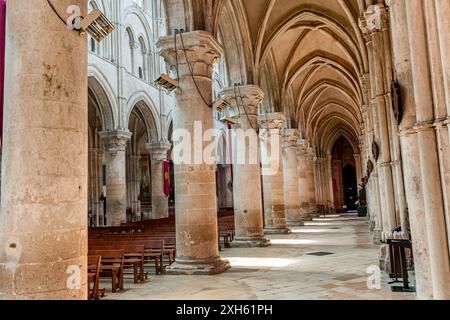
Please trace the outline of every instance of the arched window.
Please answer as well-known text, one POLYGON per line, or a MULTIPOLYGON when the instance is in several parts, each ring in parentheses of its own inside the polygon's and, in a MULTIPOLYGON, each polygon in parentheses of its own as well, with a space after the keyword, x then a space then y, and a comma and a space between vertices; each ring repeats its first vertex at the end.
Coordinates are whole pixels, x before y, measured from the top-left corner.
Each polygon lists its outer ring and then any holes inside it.
POLYGON ((147 68, 148 63, 147 58, 148 60, 147 49, 143 36, 142 38, 142 35, 139 39, 140 52, 141 58, 139 62, 139 78, 146 80, 148 79, 148 66, 147 68))
POLYGON ((125 58, 125 65, 129 72, 133 74, 135 74, 135 63, 134 54, 135 42, 133 33, 130 27, 129 26, 126 30, 127 35, 129 44, 128 49, 127 55, 123 58, 125 58))

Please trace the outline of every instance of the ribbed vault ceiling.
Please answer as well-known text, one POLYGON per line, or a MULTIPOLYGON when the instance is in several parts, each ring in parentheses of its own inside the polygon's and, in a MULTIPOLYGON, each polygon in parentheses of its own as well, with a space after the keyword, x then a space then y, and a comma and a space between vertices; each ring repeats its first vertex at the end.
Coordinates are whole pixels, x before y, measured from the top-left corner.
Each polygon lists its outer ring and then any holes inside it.
POLYGON ((358 25, 358 18, 369 1, 347 0, 222 0, 217 11, 216 31, 223 38, 227 61, 229 67, 230 81, 255 83, 261 86, 266 94, 264 105, 265 111, 283 111, 290 119, 292 127, 300 129, 302 136, 315 146, 319 153, 329 153, 335 141, 344 135, 357 150, 363 122, 361 107, 364 103, 362 92, 361 76, 368 71, 367 55, 363 37, 358 25), (247 60, 246 72, 239 72, 247 60))

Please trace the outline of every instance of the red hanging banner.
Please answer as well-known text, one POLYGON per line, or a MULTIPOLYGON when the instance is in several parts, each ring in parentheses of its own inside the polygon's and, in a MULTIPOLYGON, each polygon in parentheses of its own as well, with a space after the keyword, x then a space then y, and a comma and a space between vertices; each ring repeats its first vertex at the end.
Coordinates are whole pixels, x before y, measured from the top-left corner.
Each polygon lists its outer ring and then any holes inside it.
POLYGON ((164 188, 164 193, 166 197, 169 197, 170 195, 170 164, 168 161, 164 161, 163 166, 163 170, 164 188))
POLYGON ((4 97, 4 83, 5 61, 5 48, 6 26, 6 0, 0 0, 0 146, 1 146, 3 130, 3 119, 4 97))

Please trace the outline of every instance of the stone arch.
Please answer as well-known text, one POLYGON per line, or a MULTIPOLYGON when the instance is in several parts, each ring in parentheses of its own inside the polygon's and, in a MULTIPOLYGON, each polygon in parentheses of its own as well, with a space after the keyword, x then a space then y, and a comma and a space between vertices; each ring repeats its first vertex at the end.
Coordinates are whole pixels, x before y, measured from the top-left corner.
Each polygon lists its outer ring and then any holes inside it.
POLYGON ((162 131, 161 124, 159 120, 159 114, 151 98, 147 93, 143 91, 139 91, 132 95, 128 100, 127 108, 126 119, 125 123, 128 123, 132 112, 136 106, 141 113, 143 117, 144 122, 146 126, 148 137, 148 141, 151 142, 151 140, 161 141, 162 135, 162 131))
POLYGON ((89 97, 95 100, 95 104, 102 121, 102 127, 106 130, 113 130, 117 128, 118 122, 118 113, 113 91, 109 84, 100 73, 95 69, 90 68, 89 72, 88 83, 88 87, 89 97))

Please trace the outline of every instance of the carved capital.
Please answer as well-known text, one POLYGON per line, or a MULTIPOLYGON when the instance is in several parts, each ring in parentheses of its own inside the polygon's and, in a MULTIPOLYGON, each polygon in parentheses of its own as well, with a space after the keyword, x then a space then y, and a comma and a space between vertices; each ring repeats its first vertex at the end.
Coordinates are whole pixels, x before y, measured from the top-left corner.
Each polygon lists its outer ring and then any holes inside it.
POLYGON ((370 6, 368 8, 359 19, 359 26, 362 32, 364 39, 369 43, 372 39, 372 35, 377 32, 388 29, 389 27, 389 14, 387 9, 382 3, 378 3, 370 6))
POLYGON ((244 116, 246 114, 254 116, 258 115, 259 108, 262 101, 264 97, 264 93, 258 86, 252 85, 246 85, 248 86, 231 87, 223 89, 220 94, 221 98, 230 104, 231 113, 239 117, 239 115, 244 116))
POLYGON ((283 148, 297 148, 300 135, 298 129, 287 129, 283 130, 283 148))
POLYGON ((166 142, 152 142, 154 143, 150 143, 146 144, 146 149, 149 151, 150 155, 152 161, 162 161, 167 160, 167 155, 172 146, 170 143, 166 142))
POLYGON ((258 116, 258 124, 261 130, 278 130, 280 131, 285 128, 287 123, 287 119, 285 115, 282 113, 271 113, 267 114, 263 114, 258 116))
POLYGON ((308 141, 304 139, 299 139, 297 143, 298 146, 297 153, 299 157, 306 157, 307 153, 308 153, 308 149, 309 145, 308 141))
POLYGON ((171 36, 161 37, 156 44, 159 55, 163 57, 172 73, 176 78, 177 66, 177 56, 178 58, 178 67, 179 77, 191 77, 191 72, 190 67, 192 67, 194 76, 212 78, 212 65, 220 60, 223 49, 211 33, 203 31, 195 31, 176 35, 176 47, 175 44, 175 37, 171 36))
POLYGON ((99 132, 99 136, 103 141, 107 152, 111 154, 117 154, 117 152, 125 152, 128 141, 132 138, 132 133, 128 131, 123 131, 119 130, 117 131, 111 131, 99 132))

